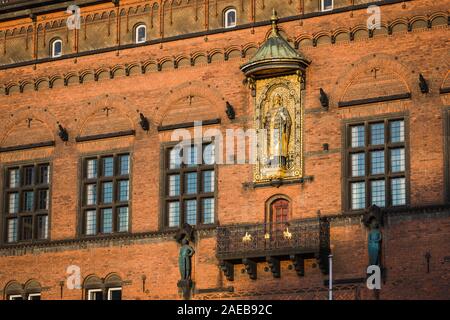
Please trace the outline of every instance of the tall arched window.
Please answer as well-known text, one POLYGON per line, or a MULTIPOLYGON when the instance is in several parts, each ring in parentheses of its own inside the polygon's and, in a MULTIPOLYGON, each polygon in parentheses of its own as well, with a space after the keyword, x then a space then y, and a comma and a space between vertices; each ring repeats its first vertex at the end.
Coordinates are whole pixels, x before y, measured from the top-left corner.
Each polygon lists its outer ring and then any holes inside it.
POLYGON ((230 8, 226 10, 224 14, 224 24, 225 28, 231 28, 236 26, 237 20, 237 14, 236 9, 232 8, 230 8))
POLYGON ((62 57, 62 49, 63 45, 62 40, 59 39, 55 39, 51 41, 50 46, 50 53, 52 58, 62 57))
POLYGON ((85 294, 86 300, 122 300, 122 281, 120 277, 116 274, 111 274, 103 280, 96 276, 92 275, 86 278, 83 286, 85 290, 85 294))
POLYGON ((290 201, 288 197, 283 195, 276 195, 269 199, 266 203, 266 218, 267 232, 272 234, 272 238, 281 236, 288 226, 289 219, 290 215, 290 201))
POLYGON ((135 27, 135 43, 143 43, 147 41, 147 32, 146 25, 142 24, 140 24, 135 27))

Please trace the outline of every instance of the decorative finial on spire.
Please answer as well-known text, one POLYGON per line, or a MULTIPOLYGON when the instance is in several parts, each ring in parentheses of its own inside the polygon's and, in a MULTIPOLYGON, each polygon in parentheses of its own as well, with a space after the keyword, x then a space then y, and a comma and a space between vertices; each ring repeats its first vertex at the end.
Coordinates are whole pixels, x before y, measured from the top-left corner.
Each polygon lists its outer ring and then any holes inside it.
POLYGON ((278 29, 277 25, 279 18, 278 20, 277 12, 274 8, 273 10, 273 13, 271 18, 272 26, 272 32, 271 36, 277 36, 278 34, 278 29))

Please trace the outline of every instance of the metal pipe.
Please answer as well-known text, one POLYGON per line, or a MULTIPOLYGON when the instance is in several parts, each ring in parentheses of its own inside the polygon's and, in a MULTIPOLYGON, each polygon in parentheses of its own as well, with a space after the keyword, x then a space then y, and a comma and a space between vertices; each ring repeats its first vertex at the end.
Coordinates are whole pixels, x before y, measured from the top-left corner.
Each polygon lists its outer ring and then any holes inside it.
POLYGON ((329 260, 329 299, 330 301, 333 300, 333 291, 332 293, 333 286, 333 282, 332 275, 333 277, 332 270, 332 261, 333 255, 331 254, 328 256, 329 260))

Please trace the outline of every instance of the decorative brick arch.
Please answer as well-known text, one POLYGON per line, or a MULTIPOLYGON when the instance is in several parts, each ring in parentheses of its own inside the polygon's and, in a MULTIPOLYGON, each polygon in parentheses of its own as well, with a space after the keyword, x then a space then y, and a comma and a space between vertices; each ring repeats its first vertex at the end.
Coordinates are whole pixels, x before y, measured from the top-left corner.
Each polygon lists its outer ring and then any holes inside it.
POLYGON ((1 120, 6 122, 6 124, 0 132, 0 146, 2 146, 12 131, 23 121, 25 121, 29 118, 37 120, 41 122, 45 127, 49 134, 52 138, 52 140, 56 140, 56 131, 58 126, 58 122, 55 116, 48 111, 39 109, 34 107, 24 107, 19 109, 13 113, 8 115, 8 119, 1 120))
POLYGON ((411 92, 411 90, 419 90, 418 87, 414 81, 415 76, 412 77, 412 70, 398 62, 394 57, 384 54, 377 54, 376 56, 372 55, 366 56, 360 59, 347 68, 337 77, 335 83, 338 83, 331 95, 331 102, 334 106, 343 99, 352 85, 355 78, 367 70, 373 68, 381 68, 389 71, 397 75, 396 79, 402 84, 407 92, 411 92))
MULTIPOLYGON (((221 114, 225 112, 225 100, 218 91, 212 88, 208 85, 203 84, 197 81, 195 82, 191 82, 185 83, 173 89, 169 93, 162 97, 158 104, 155 116, 155 122, 160 125, 161 125, 165 117, 173 104, 185 97, 194 96, 200 97, 208 101, 211 111, 211 115, 210 119, 216 117, 220 117, 221 114)), ((208 119, 198 119, 201 120, 210 120, 208 119)))
POLYGON ((139 113, 137 112, 137 108, 133 108, 133 105, 131 105, 125 100, 123 100, 123 97, 115 96, 111 96, 103 96, 89 103, 91 104, 87 106, 83 106, 82 111, 78 118, 77 125, 75 131, 76 136, 81 135, 89 120, 93 116, 100 111, 107 107, 112 109, 115 111, 117 110, 120 115, 124 116, 127 120, 129 125, 129 129, 136 130, 136 126, 139 121, 139 113))

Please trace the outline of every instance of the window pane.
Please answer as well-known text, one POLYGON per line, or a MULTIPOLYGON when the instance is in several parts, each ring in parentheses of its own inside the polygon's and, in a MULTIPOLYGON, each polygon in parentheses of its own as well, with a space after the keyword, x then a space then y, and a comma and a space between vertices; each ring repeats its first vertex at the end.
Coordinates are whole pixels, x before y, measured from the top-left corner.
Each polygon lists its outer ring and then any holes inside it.
POLYGON ((97 232, 97 225, 96 210, 90 210, 86 211, 86 224, 85 228, 86 232, 86 235, 95 235, 97 232))
POLYGON ((129 155, 123 155, 119 156, 119 164, 120 170, 119 174, 122 175, 128 175, 130 170, 129 169, 129 155))
POLYGON ((376 205, 380 207, 384 207, 385 205, 385 181, 383 180, 378 180, 376 181, 372 181, 371 184, 371 203, 372 205, 376 205))
POLYGON ((48 216, 38 216, 37 221, 37 238, 40 239, 47 239, 48 237, 48 216))
POLYGON ((32 191, 27 191, 23 193, 24 199, 24 205, 23 210, 27 212, 35 211, 33 210, 34 204, 34 192, 32 191))
POLYGON ((234 10, 229 10, 231 11, 227 11, 226 16, 226 25, 227 27, 231 27, 236 25, 236 11, 234 10))
POLYGON ((11 169, 13 170, 9 170, 9 187, 11 188, 15 188, 20 187, 20 170, 18 169, 11 169))
POLYGON ((197 192, 197 174, 196 172, 194 173, 187 173, 185 176, 185 193, 188 194, 196 194, 197 192))
POLYGON ((95 205, 97 201, 96 200, 96 184, 90 184, 86 186, 86 204, 89 205, 95 205))
POLYGON ((187 153, 186 158, 183 160, 186 161, 186 165, 189 167, 195 166, 199 164, 198 161, 198 150, 197 145, 193 145, 187 148, 186 147, 187 153))
POLYGON ((54 57, 58 57, 62 55, 62 43, 59 39, 58 41, 53 42, 53 49, 52 56, 54 57))
POLYGON ((399 120, 397 121, 392 121, 390 124, 390 139, 392 143, 403 142, 404 142, 404 122, 403 120, 399 120))
POLYGON ((371 145, 378 145, 383 144, 385 143, 384 132, 384 123, 378 123, 370 125, 370 129, 371 134, 370 137, 371 137, 370 140, 371 145))
POLYGON ((180 176, 178 175, 172 175, 170 176, 169 177, 169 196, 179 196, 180 194, 180 176))
POLYGON ((180 207, 179 202, 171 202, 168 204, 169 208, 169 219, 168 224, 169 222, 169 227, 176 227, 180 226, 180 207))
POLYGON ((118 184, 119 193, 118 195, 119 201, 128 201, 129 199, 129 181, 127 180, 121 180, 123 181, 119 181, 118 184))
POLYGON ((24 199, 24 206, 23 210, 27 212, 33 211, 34 196, 34 192, 32 191, 27 191, 23 193, 24 199))
POLYGON ((24 185, 32 185, 34 180, 34 167, 26 167, 22 170, 24 170, 24 185))
POLYGON ((19 194, 17 193, 10 193, 9 196, 8 211, 10 214, 14 214, 19 212, 19 194))
POLYGON ((33 236, 32 231, 33 223, 33 218, 29 216, 27 217, 22 217, 21 220, 21 230, 22 228, 21 236, 22 240, 31 240, 33 236))
POLYGON ((351 147, 355 148, 356 147, 364 147, 365 145, 365 129, 363 125, 359 126, 355 126, 351 127, 351 147))
POLYGON ((353 210, 364 209, 365 207, 365 183, 363 182, 358 182, 356 183, 352 183, 351 186, 351 198, 352 206, 351 206, 353 210))
POLYGON ((102 184, 102 192, 103 200, 102 198, 104 204, 108 204, 113 202, 113 183, 111 182, 106 182, 102 184))
POLYGON ((185 215, 186 223, 190 224, 191 225, 196 225, 197 223, 197 200, 189 200, 185 202, 185 215))
POLYGON ((215 145, 212 143, 204 146, 203 155, 204 164, 209 165, 213 165, 215 162, 215 145))
POLYGON ((126 232, 128 231, 129 219, 128 207, 120 207, 118 210, 118 231, 121 232, 126 232))
POLYGON ((39 200, 39 204, 38 209, 41 210, 48 210, 49 208, 49 190, 45 189, 47 190, 39 190, 38 192, 39 200))
POLYGON ((7 240, 9 243, 14 242, 16 242, 18 239, 18 219, 16 218, 14 219, 9 219, 8 222, 8 231, 7 240))
POLYGON ((86 177, 89 179, 97 178, 97 160, 95 159, 89 159, 91 160, 87 160, 87 173, 86 177))
POLYGON ((39 183, 42 184, 49 184, 49 166, 47 165, 42 165, 40 166, 39 167, 39 183))
POLYGON ((214 182, 215 178, 214 171, 203 171, 203 192, 206 193, 214 192, 215 184, 214 182))
POLYGON ((333 0, 322 0, 322 10, 332 10, 333 8, 333 0))
POLYGON ((103 209, 101 210, 102 218, 102 233, 112 233, 113 229, 113 222, 112 209, 110 208, 106 208, 108 209, 103 209))
POLYGON ((182 149, 183 148, 178 148, 176 147, 170 150, 169 163, 169 168, 171 169, 175 169, 180 168, 182 159, 181 155, 182 149))
POLYGON ((102 159, 103 163, 103 176, 106 177, 110 177, 114 175, 114 161, 113 157, 107 157, 102 159))
POLYGON ((371 174, 384 174, 385 170, 384 151, 375 151, 371 152, 371 174))
POLYGON ((214 198, 209 198, 207 199, 203 199, 202 201, 203 219, 203 223, 206 224, 213 224, 214 222, 214 198))
POLYGON ((353 177, 364 176, 365 174, 365 154, 363 153, 358 153, 356 154, 352 154, 351 157, 352 175, 353 177))
POLYGON ((405 178, 397 178, 391 180, 392 200, 392 205, 394 206, 405 205, 406 203, 406 195, 405 178))
POLYGON ((28 298, 28 300, 41 300, 41 295, 39 294, 32 294, 34 295, 29 295, 28 298))
POLYGON ((401 172, 405 171, 405 152, 404 148, 399 148, 397 149, 392 149, 391 152, 391 168, 392 172, 401 172))

